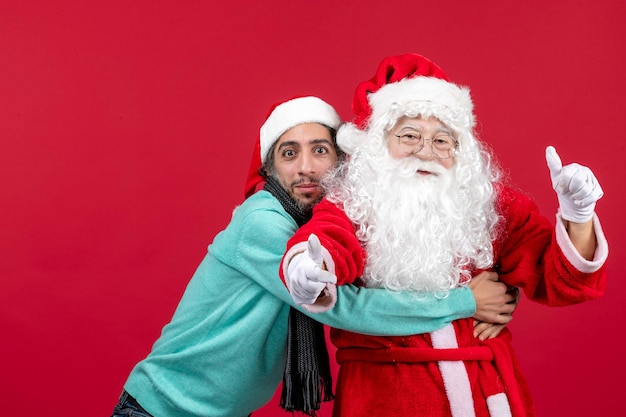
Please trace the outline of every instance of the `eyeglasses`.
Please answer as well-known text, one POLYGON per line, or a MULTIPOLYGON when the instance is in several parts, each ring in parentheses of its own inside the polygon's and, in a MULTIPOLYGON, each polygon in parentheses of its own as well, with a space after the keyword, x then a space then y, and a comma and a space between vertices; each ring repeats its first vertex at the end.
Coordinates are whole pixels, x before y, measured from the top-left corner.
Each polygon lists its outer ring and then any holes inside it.
POLYGON ((424 148, 426 139, 431 142, 431 149, 434 155, 439 159, 447 159, 453 156, 454 151, 458 145, 458 141, 447 134, 442 134, 438 135, 433 138, 425 138, 420 132, 412 132, 399 135, 394 134, 392 135, 398 138, 401 149, 409 155, 419 153, 424 148))

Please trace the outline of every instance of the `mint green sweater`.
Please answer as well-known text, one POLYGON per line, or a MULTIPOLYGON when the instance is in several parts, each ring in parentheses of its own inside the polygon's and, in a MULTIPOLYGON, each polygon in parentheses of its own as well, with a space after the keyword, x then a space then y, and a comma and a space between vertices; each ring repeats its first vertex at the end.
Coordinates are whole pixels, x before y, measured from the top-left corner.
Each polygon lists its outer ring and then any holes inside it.
MULTIPOLYGON (((278 268, 288 240, 298 227, 278 201, 266 191, 260 191, 245 201, 235 212, 228 227, 217 235, 208 249, 208 253, 191 279, 170 323, 164 327, 150 354, 135 366, 124 387, 148 411, 156 417, 224 416, 243 417, 261 407, 271 399, 281 380, 286 356, 288 307, 295 305, 278 276, 278 268)), ((317 320, 331 326, 362 333, 378 335, 404 335, 431 332, 456 319, 473 315, 476 307, 469 288, 454 289, 446 299, 427 298, 419 300, 412 294, 395 294, 382 289, 365 289, 352 286, 342 286, 338 288, 338 301, 333 309, 325 313, 311 315, 317 320)))

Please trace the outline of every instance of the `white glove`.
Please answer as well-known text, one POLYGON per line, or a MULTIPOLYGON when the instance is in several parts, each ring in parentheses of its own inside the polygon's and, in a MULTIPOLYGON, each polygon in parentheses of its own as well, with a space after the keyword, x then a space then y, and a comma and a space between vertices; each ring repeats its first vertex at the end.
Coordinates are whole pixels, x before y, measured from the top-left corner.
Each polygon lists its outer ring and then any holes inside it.
POLYGON ((336 284, 337 280, 336 276, 322 268, 323 260, 320 241, 315 234, 310 234, 307 244, 307 249, 303 252, 293 257, 288 266, 286 280, 292 297, 297 304, 313 304, 326 286, 326 283, 336 284))
POLYGON ((603 195, 603 191, 592 171, 587 167, 574 163, 569 165, 563 166, 561 160, 554 147, 548 146, 546 149, 546 160, 550 173, 553 187, 557 194, 562 218, 577 223, 585 223, 592 219, 596 203, 603 195))

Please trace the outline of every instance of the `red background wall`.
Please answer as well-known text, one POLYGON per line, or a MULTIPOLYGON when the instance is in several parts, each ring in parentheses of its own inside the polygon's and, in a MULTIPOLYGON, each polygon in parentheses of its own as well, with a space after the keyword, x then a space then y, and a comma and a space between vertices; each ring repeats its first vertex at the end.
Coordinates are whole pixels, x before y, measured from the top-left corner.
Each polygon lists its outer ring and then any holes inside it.
MULTIPOLYGON (((603 299, 575 307, 548 309, 523 299, 512 324, 515 344, 530 383, 539 415, 616 415, 623 410, 623 375, 626 370, 622 342, 624 294, 624 195, 624 139, 623 126, 626 4, 622 1, 441 1, 437 2, 369 1, 338 2, 326 1, 116 1, 96 2, 5 0, 0 3, 0 271, 0 397, 4 416, 66 415, 69 410, 108 417, 131 367, 144 356, 173 312, 187 282, 216 233, 227 224, 233 207, 241 202, 243 184, 256 133, 270 105, 295 94, 314 93, 334 103, 344 118, 351 118, 350 99, 356 84, 370 76, 383 56, 418 51, 440 64, 454 81, 471 86, 482 137, 492 145, 514 181, 532 195, 550 219, 557 206, 543 157, 545 145, 554 144, 566 163, 575 161, 592 167, 607 194, 597 207, 611 245, 609 289, 603 299)), ((282 415, 272 403, 257 415, 282 415)))

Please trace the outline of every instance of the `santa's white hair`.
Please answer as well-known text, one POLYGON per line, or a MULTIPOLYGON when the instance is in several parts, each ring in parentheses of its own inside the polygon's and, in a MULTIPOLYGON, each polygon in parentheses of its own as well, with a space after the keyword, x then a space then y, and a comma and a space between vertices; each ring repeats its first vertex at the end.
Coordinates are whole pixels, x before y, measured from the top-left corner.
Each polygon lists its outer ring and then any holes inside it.
POLYGON ((432 100, 408 100, 381 106, 385 111, 375 111, 366 130, 360 130, 352 124, 341 125, 337 135, 339 144, 357 144, 343 149, 351 155, 334 174, 324 180, 328 199, 342 205, 347 215, 357 226, 356 235, 366 249, 367 261, 363 279, 368 287, 382 287, 396 291, 405 290, 426 291, 445 296, 450 289, 469 281, 472 270, 491 267, 493 260, 492 240, 496 237, 499 216, 495 207, 494 182, 498 180, 498 170, 492 163, 490 153, 475 139, 469 94, 466 90, 459 93, 469 99, 461 101, 460 110, 451 106, 460 101, 443 102, 432 100), (412 156, 398 160, 390 157, 385 135, 402 116, 426 118, 434 117, 452 129, 458 142, 453 166, 447 169, 435 161, 424 161, 412 156), (420 176, 415 173, 421 168, 438 175, 420 176))

